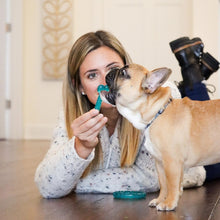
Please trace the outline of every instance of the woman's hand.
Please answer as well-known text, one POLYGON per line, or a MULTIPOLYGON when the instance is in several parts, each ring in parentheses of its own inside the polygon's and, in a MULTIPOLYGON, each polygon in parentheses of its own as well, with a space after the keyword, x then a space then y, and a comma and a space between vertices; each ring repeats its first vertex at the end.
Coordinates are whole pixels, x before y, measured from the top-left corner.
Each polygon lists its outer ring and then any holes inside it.
POLYGON ((94 147, 98 144, 98 137, 97 137, 100 131, 106 123, 108 119, 101 114, 99 114, 99 110, 93 109, 88 112, 75 119, 72 123, 71 126, 73 133, 74 136, 76 137, 75 148, 79 156, 85 159, 87 158, 92 151, 94 147))

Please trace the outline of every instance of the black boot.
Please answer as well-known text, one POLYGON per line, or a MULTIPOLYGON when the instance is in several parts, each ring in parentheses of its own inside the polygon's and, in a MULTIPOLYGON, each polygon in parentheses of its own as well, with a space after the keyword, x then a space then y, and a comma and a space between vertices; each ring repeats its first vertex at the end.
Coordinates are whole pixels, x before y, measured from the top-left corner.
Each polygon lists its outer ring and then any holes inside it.
POLYGON ((201 73, 199 64, 198 59, 194 52, 192 48, 192 43, 187 37, 183 37, 178 39, 171 42, 170 43, 170 47, 178 61, 180 68, 181 66, 181 71, 183 79, 179 86, 180 92, 184 98, 185 94, 184 88, 188 88, 193 89, 194 84, 199 83, 203 80, 203 77, 201 73))
POLYGON ((181 50, 188 47, 191 47, 192 50, 195 55, 195 56, 199 63, 200 63, 201 58, 202 56, 204 45, 202 41, 199 37, 194 38, 190 40, 189 37, 181 37, 174 41, 170 42, 170 44, 173 44, 178 45, 178 48, 177 48, 174 46, 176 49, 173 50, 174 55, 178 50, 181 50))
POLYGON ((205 80, 206 80, 215 72, 219 69, 219 63, 212 55, 207 52, 208 53, 203 53, 204 45, 202 41, 199 37, 198 37, 191 39, 191 47, 193 51, 199 62, 200 67, 201 71, 202 74, 205 80))
POLYGON ((193 51, 195 55, 199 61, 199 65, 200 65, 201 72, 205 80, 206 80, 215 72, 219 69, 219 62, 209 53, 208 52, 204 53, 203 52, 204 45, 202 41, 199 37, 197 37, 192 39, 191 40, 191 46, 193 51))
POLYGON ((208 53, 204 53, 201 58, 201 61, 200 68, 204 78, 206 81, 209 78, 212 73, 216 72, 219 68, 219 62, 212 56, 208 53))
POLYGON ((190 45, 195 55, 199 62, 200 65, 201 58, 203 53, 204 45, 202 41, 199 37, 194 37, 196 38, 191 39, 191 45, 190 45))
POLYGON ((180 47, 173 51, 174 54, 178 49, 188 48, 186 47, 191 47, 192 50, 200 66, 201 72, 204 79, 206 80, 215 72, 219 69, 219 63, 211 54, 207 53, 203 53, 204 45, 201 39, 201 38, 198 37, 192 38, 190 41, 189 37, 181 37, 174 41, 176 45, 180 45, 178 46, 180 47))

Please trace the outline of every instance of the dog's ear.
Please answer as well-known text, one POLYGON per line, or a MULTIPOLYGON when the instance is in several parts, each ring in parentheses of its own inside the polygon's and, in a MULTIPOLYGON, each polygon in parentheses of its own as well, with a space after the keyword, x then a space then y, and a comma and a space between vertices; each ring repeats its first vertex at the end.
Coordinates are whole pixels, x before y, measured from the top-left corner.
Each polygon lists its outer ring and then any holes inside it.
POLYGON ((147 74, 144 78, 142 82, 142 87, 146 93, 152 93, 158 88, 167 80, 171 73, 172 72, 171 69, 165 67, 163 68, 159 68, 152 71, 147 74))

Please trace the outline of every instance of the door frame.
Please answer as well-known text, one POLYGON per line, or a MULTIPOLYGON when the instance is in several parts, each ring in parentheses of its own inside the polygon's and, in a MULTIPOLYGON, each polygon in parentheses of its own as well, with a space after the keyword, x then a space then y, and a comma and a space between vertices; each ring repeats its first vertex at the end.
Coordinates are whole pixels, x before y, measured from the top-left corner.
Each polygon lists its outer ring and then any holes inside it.
POLYGON ((7 18, 7 22, 11 24, 11 30, 8 34, 9 34, 8 39, 8 43, 9 45, 7 53, 9 58, 7 62, 8 68, 7 74, 5 70, 5 78, 7 78, 5 86, 5 100, 10 100, 10 105, 5 111, 5 139, 23 139, 23 128, 24 124, 23 115, 23 78, 24 80, 23 73, 23 40, 23 0, 15 0, 17 1, 9 0, 4 0, 7 2, 9 9, 6 16, 7 18))
POLYGON ((6 42, 7 42, 6 28, 5 23, 6 25, 6 10, 7 12, 6 0, 5 0, 1 2, 0 13, 0 49, 1 47, 0 54, 0 99, 0 139, 2 139, 6 138, 6 111, 5 107, 6 103, 6 77, 6 55, 7 57, 6 50, 7 46, 6 42))

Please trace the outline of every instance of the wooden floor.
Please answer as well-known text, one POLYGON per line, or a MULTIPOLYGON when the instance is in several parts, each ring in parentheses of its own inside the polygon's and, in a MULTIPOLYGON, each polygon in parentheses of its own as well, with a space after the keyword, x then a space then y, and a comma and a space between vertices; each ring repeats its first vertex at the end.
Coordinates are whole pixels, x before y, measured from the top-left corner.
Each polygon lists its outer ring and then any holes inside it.
POLYGON ((200 188, 185 190, 180 200, 177 210, 173 212, 159 212, 155 209, 147 206, 148 202, 157 195, 155 193, 148 194, 146 199, 134 201, 116 200, 109 194, 77 194, 73 193, 66 197, 61 199, 54 199, 48 200, 41 197, 34 183, 34 174, 37 166, 45 154, 49 146, 49 141, 0 141, 0 220, 11 220, 18 219, 24 220, 47 219, 58 220, 63 219, 84 220, 106 220, 104 219, 115 220, 127 219, 136 220, 152 220, 150 219, 171 220, 183 219, 192 220, 220 220, 220 180, 207 183, 200 188))

